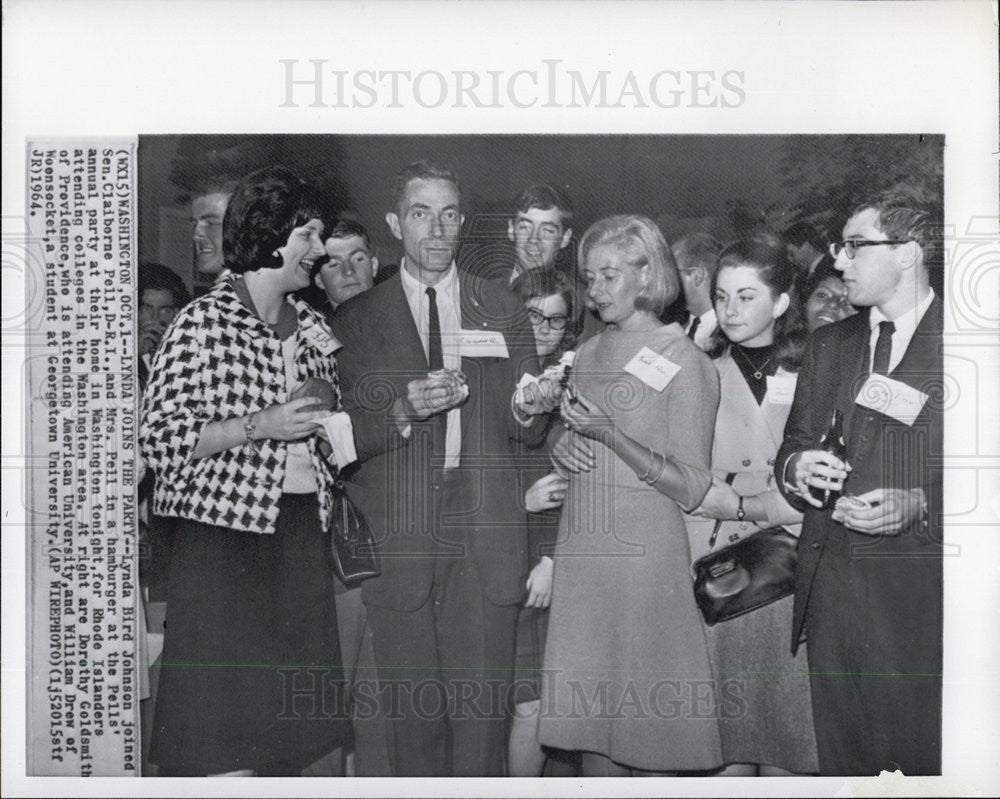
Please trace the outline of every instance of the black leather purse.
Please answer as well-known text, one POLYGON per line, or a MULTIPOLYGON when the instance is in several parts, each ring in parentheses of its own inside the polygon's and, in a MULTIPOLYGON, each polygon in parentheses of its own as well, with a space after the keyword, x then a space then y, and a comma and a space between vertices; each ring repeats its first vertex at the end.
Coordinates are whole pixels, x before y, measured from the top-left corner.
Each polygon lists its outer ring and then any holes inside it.
POLYGON ((794 592, 794 575, 797 558, 797 538, 782 527, 763 529, 718 551, 701 557, 692 565, 695 576, 694 593, 697 604, 708 626, 743 615, 789 595, 794 592))
POLYGON ((328 464, 324 461, 333 483, 334 495, 328 532, 335 570, 339 578, 346 583, 353 583, 381 574, 380 561, 375 537, 363 516, 348 496, 344 483, 328 464))

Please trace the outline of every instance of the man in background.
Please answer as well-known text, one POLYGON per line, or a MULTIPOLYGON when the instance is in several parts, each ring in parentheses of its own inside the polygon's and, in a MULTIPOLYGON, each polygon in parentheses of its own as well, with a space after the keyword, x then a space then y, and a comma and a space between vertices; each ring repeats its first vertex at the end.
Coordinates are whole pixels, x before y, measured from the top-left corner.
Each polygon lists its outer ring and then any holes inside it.
POLYGON ((721 245, 714 237, 704 233, 692 233, 678 239, 671 248, 678 268, 688 317, 684 325, 685 332, 701 350, 706 350, 709 346, 712 334, 718 325, 712 295, 712 282, 721 245))
POLYGON ((378 259, 374 254, 370 235, 364 226, 352 220, 342 219, 334 224, 324 235, 327 259, 314 278, 315 286, 323 290, 330 305, 334 311, 347 300, 372 288, 379 269, 378 259))
POLYGON ((191 203, 192 240, 196 272, 203 275, 214 276, 216 281, 224 277, 222 241, 222 225, 229 199, 236 184, 236 180, 219 179, 205 183, 193 197, 191 203))
POLYGON ((793 224, 784 232, 782 237, 785 243, 785 250, 789 259, 799 270, 800 275, 807 276, 812 274, 822 261, 829 260, 831 264, 833 260, 828 251, 824 239, 812 225, 804 221, 793 224))
POLYGON ((532 269, 554 269, 564 256, 563 251, 569 244, 572 237, 573 206, 567 195, 557 187, 546 184, 536 184, 526 188, 516 199, 514 215, 508 222, 507 237, 513 245, 514 259, 512 269, 505 275, 508 287, 523 273, 532 269))
POLYGON ((182 279, 167 266, 157 263, 148 262, 140 264, 138 278, 139 294, 138 328, 139 342, 139 379, 140 389, 144 388, 148 379, 153 356, 166 328, 181 308, 190 302, 191 297, 182 279))

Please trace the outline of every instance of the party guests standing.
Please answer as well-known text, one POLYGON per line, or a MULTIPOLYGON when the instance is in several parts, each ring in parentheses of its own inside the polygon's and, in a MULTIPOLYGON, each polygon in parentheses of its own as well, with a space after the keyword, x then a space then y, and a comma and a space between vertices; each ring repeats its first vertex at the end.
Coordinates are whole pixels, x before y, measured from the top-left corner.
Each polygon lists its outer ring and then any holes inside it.
MULTIPOLYGON (((517 629, 514 710, 508 746, 508 776, 541 776, 547 760, 546 751, 539 745, 537 737, 541 673, 551 597, 553 569, 552 556, 558 533, 559 512, 568 484, 565 477, 552 470, 546 452, 519 464, 528 518, 529 564, 532 568, 526 584, 527 597, 518 612, 517 629)), ((543 368, 558 364, 562 355, 573 348, 578 330, 580 307, 573 284, 563 273, 542 269, 533 269, 523 273, 515 280, 512 289, 525 303, 533 330, 536 349, 543 368)))
POLYGON ((716 314, 712 293, 713 276, 721 246, 715 238, 703 233, 692 233, 677 240, 671 248, 677 266, 688 317, 684 327, 685 333, 703 350, 708 348, 717 324, 716 314))
MULTIPOLYGON (((360 583, 346 584, 338 579, 335 583, 337 618, 347 692, 357 700, 353 706, 354 748, 345 757, 346 776, 390 776, 384 720, 365 699, 374 694, 378 683, 366 610, 362 601, 360 583)), ((372 288, 380 266, 367 229, 356 220, 344 218, 326 219, 324 234, 325 259, 321 259, 319 269, 314 271, 313 285, 299 294, 331 321, 339 307, 348 300, 372 288)), ((312 768, 307 776, 328 776, 312 768)))
POLYGON ((823 775, 877 774, 882 769, 913 775, 941 773, 942 572, 942 304, 928 285, 928 266, 942 222, 937 207, 900 191, 892 191, 857 208, 843 228, 843 241, 832 246, 851 304, 865 308, 860 314, 819 328, 810 337, 775 471, 785 498, 805 513, 798 558, 792 647, 797 646, 804 629, 808 639, 811 685, 820 770, 823 775), (843 414, 846 461, 820 449, 817 445, 835 410, 843 414), (810 488, 841 490, 857 499, 825 510, 810 488))
POLYGON ((537 358, 524 308, 506 288, 455 267, 454 258, 462 220, 458 179, 450 169, 420 161, 399 172, 386 221, 406 253, 398 274, 338 308, 333 330, 345 346, 339 355, 345 406, 353 418, 360 468, 349 475, 349 491, 380 538, 383 574, 362 584, 380 677, 393 676, 385 691, 393 775, 502 775, 507 724, 506 691, 513 670, 515 622, 527 575, 526 517, 519 504, 515 451, 518 440, 540 442, 546 430, 542 420, 517 420, 510 399, 524 371, 537 372, 537 358))
POLYGON ((143 403, 140 443, 143 457, 157 476, 153 511, 178 518, 172 549, 165 645, 150 757, 164 775, 203 775, 221 773, 292 775, 351 739, 343 689, 333 591, 333 566, 325 533, 333 500, 332 477, 320 451, 316 421, 332 408, 317 409, 314 398, 293 396, 308 377, 325 381, 334 407, 338 404, 335 346, 322 319, 308 306, 288 295, 310 284, 312 267, 323 255, 321 210, 313 189, 287 170, 273 167, 249 175, 236 188, 225 217, 223 240, 226 267, 234 274, 181 311, 166 332, 155 359, 143 403))
MULTIPOLYGON (((712 459, 713 483, 700 507, 687 519, 692 558, 696 560, 763 529, 781 527, 798 536, 801 514, 786 502, 773 483, 773 466, 791 404, 806 336, 800 310, 792 292, 795 272, 780 250, 752 240, 729 245, 720 255, 714 281, 715 310, 720 324, 710 350, 720 377, 721 399, 716 420, 712 459)), ((742 712, 720 714, 723 754, 728 767, 721 774, 743 776, 817 772, 807 661, 803 648, 793 657, 786 646, 792 617, 791 595, 751 612, 706 628, 712 665, 720 690, 739 699, 742 712)))
POLYGON ((582 752, 583 773, 588 776, 712 769, 722 763, 715 697, 704 632, 691 589, 689 550, 681 509, 697 507, 711 484, 710 459, 713 426, 719 399, 718 376, 711 363, 676 324, 664 326, 657 317, 679 291, 679 279, 669 247, 654 222, 642 216, 614 216, 595 223, 580 240, 579 264, 590 296, 608 329, 578 347, 570 387, 564 392, 560 412, 572 436, 587 438, 596 455, 594 468, 573 472, 561 519, 543 677, 539 739, 543 745, 582 752))

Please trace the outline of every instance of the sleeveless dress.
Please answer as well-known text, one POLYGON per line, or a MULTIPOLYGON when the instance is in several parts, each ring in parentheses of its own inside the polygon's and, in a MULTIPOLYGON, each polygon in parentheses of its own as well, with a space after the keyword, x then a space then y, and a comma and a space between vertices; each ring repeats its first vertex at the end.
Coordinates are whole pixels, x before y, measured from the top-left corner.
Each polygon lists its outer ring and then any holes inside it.
MULTIPOLYGON (((716 695, 703 626, 693 598, 688 540, 679 503, 647 485, 606 446, 588 438, 598 460, 592 472, 572 475, 556 548, 553 594, 542 681, 539 739, 542 744, 562 749, 596 752, 628 767, 658 771, 710 770, 722 764, 716 695)), ((674 323, 653 331, 625 332, 610 328, 581 345, 572 375, 580 395, 606 409, 620 431, 669 458, 683 471, 688 489, 685 507, 697 506, 710 485, 710 452, 719 391, 716 369, 674 323), (660 391, 624 370, 645 347, 679 369, 660 391)))

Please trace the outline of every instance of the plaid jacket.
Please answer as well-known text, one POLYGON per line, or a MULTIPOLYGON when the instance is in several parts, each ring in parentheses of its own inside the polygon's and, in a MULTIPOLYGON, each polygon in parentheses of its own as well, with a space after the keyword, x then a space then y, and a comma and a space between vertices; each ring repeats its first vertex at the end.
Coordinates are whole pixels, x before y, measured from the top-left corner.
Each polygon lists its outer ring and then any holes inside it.
MULTIPOLYGON (((287 401, 281 343, 277 334, 242 303, 228 281, 224 281, 183 309, 168 328, 156 353, 144 397, 139 439, 142 458, 157 475, 153 512, 244 531, 269 534, 274 532, 285 471, 287 444, 283 441, 261 439, 259 454, 242 445, 205 457, 193 459, 193 451, 207 423, 244 416, 287 401)), ((297 298, 291 298, 298 315, 295 351, 298 381, 313 376, 327 380, 335 387, 339 409, 340 398, 335 357, 321 353, 308 337, 308 329, 315 326, 328 337, 331 333, 319 314, 297 298)), ((332 480, 321 460, 317 435, 306 439, 317 480, 320 520, 326 530, 333 499, 332 480)))

